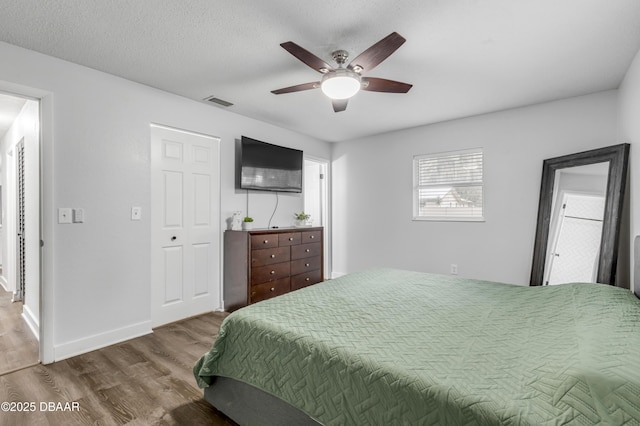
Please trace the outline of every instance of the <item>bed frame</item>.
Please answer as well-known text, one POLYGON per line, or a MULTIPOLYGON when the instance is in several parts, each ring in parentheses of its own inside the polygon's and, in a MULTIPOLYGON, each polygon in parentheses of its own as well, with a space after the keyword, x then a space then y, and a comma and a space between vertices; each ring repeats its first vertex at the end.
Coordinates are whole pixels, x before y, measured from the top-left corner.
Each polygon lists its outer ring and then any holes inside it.
POLYGON ((279 426, 284 425, 315 426, 322 425, 301 411, 282 400, 251 385, 229 378, 217 376, 209 387, 205 388, 204 398, 218 410, 234 421, 241 425, 279 426))

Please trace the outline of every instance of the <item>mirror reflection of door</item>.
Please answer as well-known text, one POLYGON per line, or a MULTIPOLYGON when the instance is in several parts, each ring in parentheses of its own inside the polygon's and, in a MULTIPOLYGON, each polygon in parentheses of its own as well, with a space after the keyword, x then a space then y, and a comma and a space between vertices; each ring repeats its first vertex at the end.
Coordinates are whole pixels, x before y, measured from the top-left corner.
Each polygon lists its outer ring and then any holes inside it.
POLYGON ((609 163, 600 163, 591 165, 557 170, 549 235, 549 242, 544 283, 550 285, 572 282, 596 282, 600 245, 602 234, 608 167, 609 163))
POLYGON ((597 274, 597 263, 602 232, 605 196, 594 196, 568 193, 564 193, 563 203, 555 237, 552 242, 550 256, 548 260, 549 268, 549 274, 545 281, 547 285, 559 284, 569 282, 595 282, 597 274))

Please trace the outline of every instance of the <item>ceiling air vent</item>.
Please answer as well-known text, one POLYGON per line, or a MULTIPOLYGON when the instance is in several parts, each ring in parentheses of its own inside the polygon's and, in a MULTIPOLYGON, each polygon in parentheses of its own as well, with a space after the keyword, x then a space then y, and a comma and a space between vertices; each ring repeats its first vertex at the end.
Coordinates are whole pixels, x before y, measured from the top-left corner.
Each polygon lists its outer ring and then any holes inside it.
POLYGON ((217 98, 215 96, 211 96, 206 98, 203 100, 209 102, 225 107, 228 107, 233 105, 233 103, 217 98))

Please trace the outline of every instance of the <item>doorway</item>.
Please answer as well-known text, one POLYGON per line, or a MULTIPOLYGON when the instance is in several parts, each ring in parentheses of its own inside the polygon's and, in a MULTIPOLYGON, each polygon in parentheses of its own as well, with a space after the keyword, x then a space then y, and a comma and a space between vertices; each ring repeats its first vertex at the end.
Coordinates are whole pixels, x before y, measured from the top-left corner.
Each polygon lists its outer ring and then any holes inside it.
POLYGON ((40 253, 40 100, 0 92, 0 115, 5 116, 9 115, 10 119, 0 123, 0 255, 0 327, 3 337, 0 347, 0 374, 36 364, 40 361, 40 296, 41 292, 40 253))
POLYGON ((328 185, 329 175, 329 166, 328 161, 311 157, 305 157, 304 162, 304 186, 303 190, 304 198, 304 212, 310 214, 313 226, 323 226, 325 234, 324 237, 325 242, 324 249, 324 277, 330 277, 330 246, 331 242, 330 238, 329 203, 328 185))

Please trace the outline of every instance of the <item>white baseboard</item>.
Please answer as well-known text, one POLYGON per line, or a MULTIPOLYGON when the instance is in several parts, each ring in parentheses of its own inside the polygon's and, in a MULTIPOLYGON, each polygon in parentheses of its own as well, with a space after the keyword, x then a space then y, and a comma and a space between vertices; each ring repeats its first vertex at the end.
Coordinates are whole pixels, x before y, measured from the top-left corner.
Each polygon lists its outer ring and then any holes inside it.
POLYGON ((139 323, 84 338, 54 346, 54 361, 59 361, 68 358, 86 353, 128 340, 152 333, 151 325, 151 321, 145 321, 139 323))
POLYGON ((22 317, 27 324, 29 328, 39 342, 39 322, 37 318, 28 306, 23 304, 23 308, 22 317))
POLYGON ((331 276, 333 280, 334 279, 347 275, 347 273, 336 272, 332 272, 331 276))

